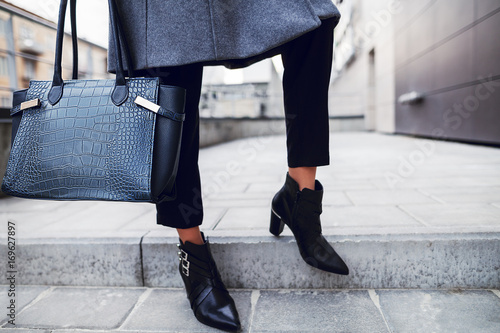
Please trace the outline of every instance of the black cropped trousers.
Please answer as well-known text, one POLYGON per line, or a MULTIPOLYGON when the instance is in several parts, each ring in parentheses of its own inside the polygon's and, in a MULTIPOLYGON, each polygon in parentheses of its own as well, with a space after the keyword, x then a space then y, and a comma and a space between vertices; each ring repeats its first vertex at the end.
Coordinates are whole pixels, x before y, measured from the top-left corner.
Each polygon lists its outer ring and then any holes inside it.
MULTIPOLYGON (((243 66, 281 53, 284 68, 283 83, 284 101, 287 141, 288 167, 304 167, 329 165, 329 131, 328 90, 332 63, 333 41, 333 30, 337 22, 333 19, 323 20, 320 27, 278 47, 255 57, 239 60, 243 66)), ((164 84, 180 86, 187 90, 185 111, 186 115, 183 128, 179 166, 176 182, 177 196, 175 200, 164 202, 156 205, 158 224, 181 229, 191 228, 201 224, 203 219, 202 193, 198 163, 199 147, 199 111, 198 107, 200 98, 203 66, 208 64, 196 64, 150 70, 149 75, 160 76, 164 84)))

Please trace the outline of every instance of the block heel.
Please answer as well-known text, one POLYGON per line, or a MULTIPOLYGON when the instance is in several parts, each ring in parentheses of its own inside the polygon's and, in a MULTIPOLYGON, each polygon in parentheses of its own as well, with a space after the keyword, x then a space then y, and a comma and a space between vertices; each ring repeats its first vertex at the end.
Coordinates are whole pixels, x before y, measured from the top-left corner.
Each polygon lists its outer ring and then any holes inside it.
POLYGON ((278 215, 271 209, 271 215, 270 226, 269 230, 273 235, 278 236, 280 235, 284 228, 284 223, 278 215))

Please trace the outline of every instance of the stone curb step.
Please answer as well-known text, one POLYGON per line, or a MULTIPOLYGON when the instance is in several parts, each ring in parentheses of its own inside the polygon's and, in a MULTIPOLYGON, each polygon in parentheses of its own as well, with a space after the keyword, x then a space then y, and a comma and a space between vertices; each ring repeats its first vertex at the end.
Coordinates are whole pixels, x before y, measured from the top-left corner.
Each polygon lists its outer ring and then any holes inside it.
MULTIPOLYGON (((223 279, 229 288, 265 289, 296 288, 380 289, 391 288, 481 288, 500 289, 500 233, 469 233, 465 234, 443 234, 330 236, 326 237, 350 267, 350 276, 341 276, 323 272, 305 264, 300 256, 294 239, 290 236, 275 237, 265 236, 233 237, 216 236, 210 238, 211 247, 223 279)), ((16 247, 17 283, 29 285, 115 286, 183 287, 178 271, 176 237, 144 237, 25 239, 16 247)), ((7 256, 0 256, 0 267, 7 267, 7 256)), ((0 252, 7 253, 6 245, 1 245, 0 252)))

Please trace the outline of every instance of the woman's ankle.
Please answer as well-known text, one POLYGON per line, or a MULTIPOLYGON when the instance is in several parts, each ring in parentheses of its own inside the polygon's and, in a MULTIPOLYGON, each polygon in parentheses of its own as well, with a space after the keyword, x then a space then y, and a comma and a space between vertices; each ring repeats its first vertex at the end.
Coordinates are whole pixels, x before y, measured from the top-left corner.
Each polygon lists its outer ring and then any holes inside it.
POLYGON ((201 234, 199 227, 197 227, 199 226, 187 229, 177 229, 177 231, 179 235, 179 237, 183 243, 188 242, 198 245, 201 245, 205 243, 201 234))
POLYGON ((300 191, 306 188, 313 190, 315 189, 315 180, 317 167, 298 167, 296 168, 289 168, 288 170, 290 176, 299 186, 300 191))

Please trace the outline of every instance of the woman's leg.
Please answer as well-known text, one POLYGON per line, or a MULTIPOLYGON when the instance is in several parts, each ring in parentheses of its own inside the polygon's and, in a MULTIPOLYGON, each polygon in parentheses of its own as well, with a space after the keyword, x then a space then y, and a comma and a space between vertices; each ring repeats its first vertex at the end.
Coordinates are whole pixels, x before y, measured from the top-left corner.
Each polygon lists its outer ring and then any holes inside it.
POLYGON ((186 117, 183 126, 178 172, 176 180, 177 197, 173 200, 157 204, 157 223, 167 226, 177 228, 181 240, 191 242, 195 244, 204 244, 199 227, 203 218, 203 211, 201 195, 201 187, 198 163, 199 141, 199 117, 198 107, 201 90, 202 72, 203 68, 200 64, 159 69, 155 74, 160 75, 163 84, 180 86, 186 89, 186 100, 185 111, 186 117))
POLYGON ((322 235, 320 216, 322 209, 323 186, 315 179, 317 166, 329 165, 329 138, 328 91, 332 62, 333 40, 333 31, 336 21, 331 19, 323 21, 320 27, 286 44, 283 48, 282 57, 285 70, 283 78, 284 99, 287 131, 288 164, 289 169, 284 186, 273 198, 272 205, 270 232, 277 236, 281 233, 285 223, 289 226, 295 236, 302 258, 310 265, 329 272, 346 275, 349 270, 344 262, 322 235))
POLYGON ((199 106, 203 66, 196 64, 170 68, 166 68, 160 71, 163 84, 180 86, 186 89, 185 119, 182 132, 181 147, 176 185, 177 196, 174 200, 157 204, 157 223, 170 227, 176 228, 179 235, 179 270, 186 289, 187 295, 196 318, 204 324, 224 330, 236 330, 240 328, 240 322, 235 304, 222 282, 208 244, 199 228, 203 218, 203 210, 201 194, 201 185, 198 165, 199 145, 199 106))
POLYGON ((180 239, 183 243, 188 242, 198 245, 200 245, 204 244, 204 241, 201 234, 199 227, 197 226, 198 227, 194 227, 186 229, 177 229, 178 234, 180 239))
MULTIPOLYGON (((283 47, 282 58, 284 69, 283 82, 284 100, 287 134, 288 164, 289 168, 315 167, 329 164, 329 129, 328 96, 332 64, 333 44, 333 28, 336 20, 330 19, 322 22, 320 27, 288 43, 283 47)), ((311 176, 313 172, 306 173, 311 176)))
POLYGON ((289 166, 288 170, 290 176, 297 182, 299 186, 299 190, 306 188, 314 190, 315 185, 316 173, 317 167, 302 167, 290 168, 289 166))

